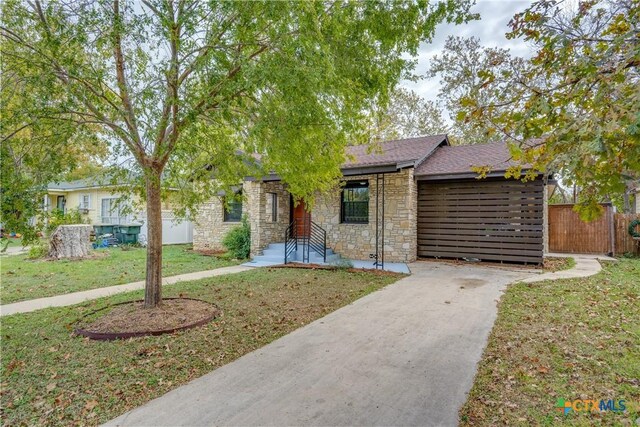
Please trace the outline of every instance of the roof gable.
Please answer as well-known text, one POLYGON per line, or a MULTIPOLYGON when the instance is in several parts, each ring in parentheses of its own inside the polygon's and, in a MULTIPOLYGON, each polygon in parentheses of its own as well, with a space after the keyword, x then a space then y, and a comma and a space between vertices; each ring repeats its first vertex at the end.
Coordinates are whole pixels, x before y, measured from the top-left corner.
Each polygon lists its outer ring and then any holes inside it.
POLYGON ((471 169, 474 167, 489 166, 493 172, 504 172, 509 166, 517 166, 519 163, 513 160, 506 141, 493 142, 473 145, 445 146, 439 148, 421 164, 416 168, 415 175, 420 176, 458 175, 465 174, 477 174, 471 169))
POLYGON ((438 147, 442 145, 448 145, 448 140, 446 134, 423 136, 419 137, 388 141, 380 143, 379 146, 371 145, 365 145, 349 146, 346 151, 348 156, 352 156, 352 159, 348 159, 342 166, 343 169, 348 169, 387 165, 393 165, 397 167, 414 167, 419 164, 427 157, 438 147))

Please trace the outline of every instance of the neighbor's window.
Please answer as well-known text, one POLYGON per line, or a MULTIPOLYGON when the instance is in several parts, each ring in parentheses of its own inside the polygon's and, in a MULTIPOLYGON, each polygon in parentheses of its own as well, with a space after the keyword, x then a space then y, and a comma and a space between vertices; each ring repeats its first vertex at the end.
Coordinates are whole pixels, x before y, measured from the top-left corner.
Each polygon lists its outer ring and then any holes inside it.
POLYGON ((90 194, 81 194, 80 197, 80 204, 79 208, 82 209, 90 209, 90 194))
POLYGON ((266 213, 268 218, 270 222, 277 222, 277 218, 278 202, 277 193, 267 193, 266 202, 266 213))
POLYGON ((224 212, 224 222, 237 222, 241 221, 242 215, 242 203, 241 192, 238 192, 234 198, 227 201, 228 204, 224 212))
POLYGON ((369 217, 369 186, 368 181, 351 181, 346 183, 346 184, 342 191, 341 200, 341 222, 346 223, 368 223, 369 217))
POLYGON ((127 224, 132 222, 132 218, 124 212, 128 211, 127 210, 124 203, 118 203, 118 198, 102 198, 101 201, 101 222, 104 224, 127 224))

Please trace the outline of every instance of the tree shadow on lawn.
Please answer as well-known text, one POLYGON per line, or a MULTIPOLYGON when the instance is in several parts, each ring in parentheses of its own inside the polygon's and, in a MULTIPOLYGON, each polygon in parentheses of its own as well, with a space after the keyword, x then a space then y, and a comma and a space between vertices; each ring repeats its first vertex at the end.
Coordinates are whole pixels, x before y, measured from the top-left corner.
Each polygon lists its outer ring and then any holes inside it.
POLYGON ((70 307, 48 309, 3 318, 3 350, 2 367, 3 389, 1 398, 4 425, 27 424, 69 425, 73 423, 94 424, 104 422, 262 346, 367 294, 397 280, 399 276, 384 276, 361 272, 279 269, 256 269, 247 272, 176 284, 165 289, 165 296, 198 298, 216 304, 224 312, 221 316, 205 326, 169 335, 100 342, 73 336, 73 327, 84 314, 110 304, 142 298, 141 290, 70 307))

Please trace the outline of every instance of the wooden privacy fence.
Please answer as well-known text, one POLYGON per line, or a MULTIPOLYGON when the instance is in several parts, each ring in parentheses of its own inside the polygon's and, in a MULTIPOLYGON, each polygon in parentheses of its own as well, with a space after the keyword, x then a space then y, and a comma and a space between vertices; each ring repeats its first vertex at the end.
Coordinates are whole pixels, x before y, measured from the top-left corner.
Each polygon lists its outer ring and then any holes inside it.
POLYGON ((633 238, 628 232, 629 224, 634 220, 640 220, 640 214, 628 214, 616 213, 614 216, 614 226, 615 244, 614 251, 616 255, 622 255, 626 253, 630 253, 639 254, 638 249, 638 240, 633 238))
POLYGON ((568 204, 564 205, 549 205, 548 214, 549 252, 596 254, 610 254, 621 255, 625 253, 637 253, 637 242, 628 233, 628 227, 630 222, 640 217, 640 215, 615 213, 611 204, 603 204, 604 212, 603 216, 596 220, 588 222, 582 221, 579 216, 573 209, 574 205, 568 204))
POLYGON ((614 240, 612 218, 614 208, 610 205, 603 205, 605 211, 603 216, 596 220, 588 222, 582 221, 579 216, 573 209, 574 205, 566 205, 550 205, 548 210, 549 216, 548 224, 549 240, 549 248, 550 252, 600 254, 613 253, 614 240))

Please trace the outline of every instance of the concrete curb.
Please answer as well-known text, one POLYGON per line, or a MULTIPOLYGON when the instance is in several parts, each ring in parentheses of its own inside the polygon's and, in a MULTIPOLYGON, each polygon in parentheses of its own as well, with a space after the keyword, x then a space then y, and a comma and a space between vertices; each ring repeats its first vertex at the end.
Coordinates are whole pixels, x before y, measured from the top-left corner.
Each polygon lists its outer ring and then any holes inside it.
MULTIPOLYGON (((0 317, 20 313, 26 313, 49 307, 59 307, 72 305, 125 292, 143 289, 145 284, 144 280, 126 284, 94 289, 86 291, 79 292, 29 300, 0 306, 0 317)), ((185 281, 189 281, 252 270, 252 268, 236 265, 217 269, 184 274, 163 278, 162 281, 163 286, 169 285, 185 281)))

